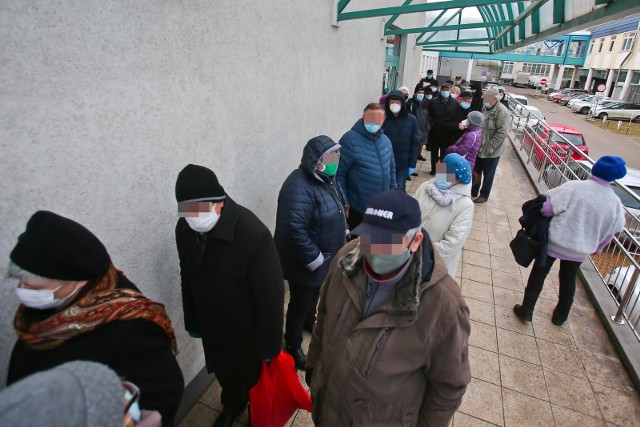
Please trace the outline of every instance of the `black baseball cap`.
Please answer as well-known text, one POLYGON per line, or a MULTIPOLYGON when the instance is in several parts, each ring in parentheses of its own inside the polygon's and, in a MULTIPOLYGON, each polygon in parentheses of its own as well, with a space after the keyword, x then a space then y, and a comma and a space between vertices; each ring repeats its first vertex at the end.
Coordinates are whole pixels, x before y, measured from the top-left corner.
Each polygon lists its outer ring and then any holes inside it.
POLYGON ((397 234, 404 234, 408 231, 421 226, 421 214, 419 205, 416 199, 407 195, 402 190, 392 189, 375 195, 369 202, 363 216, 363 222, 350 232, 355 235, 371 234, 381 236, 389 236, 397 234))

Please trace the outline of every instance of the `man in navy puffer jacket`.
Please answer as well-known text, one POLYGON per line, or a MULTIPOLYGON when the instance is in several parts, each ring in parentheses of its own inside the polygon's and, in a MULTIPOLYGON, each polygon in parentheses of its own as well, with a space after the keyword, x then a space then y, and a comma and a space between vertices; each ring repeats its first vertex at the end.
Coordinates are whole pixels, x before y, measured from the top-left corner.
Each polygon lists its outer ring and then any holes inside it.
POLYGON ((393 90, 386 99, 385 108, 386 119, 383 125, 383 130, 390 140, 393 148, 396 168, 397 187, 404 191, 406 188, 406 181, 409 174, 415 172, 420 135, 418 122, 415 116, 409 114, 405 104, 405 99, 403 93, 397 90, 393 90))
POLYGON ((341 146, 341 153, 340 166, 337 173, 337 179, 349 206, 347 222, 351 230, 362 222, 363 214, 371 197, 381 192, 397 187, 396 180, 396 169, 392 146, 390 141, 381 128, 385 116, 383 108, 377 103, 371 103, 365 107, 363 118, 359 119, 348 132, 343 135, 339 142, 341 146))
POLYGON ((339 162, 339 154, 340 146, 326 136, 318 136, 308 141, 304 149, 300 166, 290 174, 284 183, 279 194, 275 234, 274 238, 284 275, 289 284, 290 293, 285 332, 286 351, 292 355, 298 369, 306 370, 306 357, 301 349, 303 329, 311 331, 316 319, 316 310, 320 287, 324 280, 333 257, 345 242, 347 228, 345 213, 346 203, 334 178, 339 162))

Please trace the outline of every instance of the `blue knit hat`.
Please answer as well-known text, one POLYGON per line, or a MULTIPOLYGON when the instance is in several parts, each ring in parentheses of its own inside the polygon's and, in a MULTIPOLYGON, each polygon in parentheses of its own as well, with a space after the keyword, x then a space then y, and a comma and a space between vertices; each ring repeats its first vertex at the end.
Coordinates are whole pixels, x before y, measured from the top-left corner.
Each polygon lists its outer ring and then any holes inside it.
POLYGON ((603 156, 597 160, 592 169, 592 175, 610 182, 621 178, 625 176, 627 172, 624 159, 618 156, 603 156))
POLYGON ((472 177, 471 172, 471 168, 469 162, 465 158, 460 155, 456 153, 451 153, 444 157, 443 161, 447 166, 447 173, 455 173, 456 179, 463 184, 470 184, 472 177))

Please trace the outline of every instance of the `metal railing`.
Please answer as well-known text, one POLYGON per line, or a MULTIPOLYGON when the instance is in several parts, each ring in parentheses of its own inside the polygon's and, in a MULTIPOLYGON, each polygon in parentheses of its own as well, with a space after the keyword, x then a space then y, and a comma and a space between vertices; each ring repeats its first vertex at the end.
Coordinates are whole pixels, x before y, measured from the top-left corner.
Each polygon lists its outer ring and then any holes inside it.
MULTIPOLYGON (((627 323, 632 329, 636 337, 640 340, 640 211, 640 197, 621 182, 617 181, 611 184, 614 190, 623 202, 626 220, 624 230, 616 235, 611 243, 599 254, 593 254, 589 258, 602 281, 602 286, 606 288, 618 307, 617 311, 611 314, 612 320, 621 325, 627 323)), ((526 157, 526 162, 534 171, 534 178, 542 188, 552 189, 570 180, 587 179, 590 175, 594 160, 585 152, 554 129, 543 119, 538 117, 512 97, 508 97, 510 111, 512 116, 511 132, 510 136, 516 147, 523 151, 526 157)))

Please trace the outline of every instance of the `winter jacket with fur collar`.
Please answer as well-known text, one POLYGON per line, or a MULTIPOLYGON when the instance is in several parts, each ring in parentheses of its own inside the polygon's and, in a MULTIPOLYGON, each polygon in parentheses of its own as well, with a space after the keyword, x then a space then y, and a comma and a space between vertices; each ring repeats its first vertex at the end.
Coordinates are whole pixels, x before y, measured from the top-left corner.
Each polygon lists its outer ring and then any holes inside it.
POLYGON ((400 425, 405 426, 446 426, 460 404, 471 376, 468 355, 468 339, 470 331, 469 310, 461 296, 458 285, 447 273, 446 267, 424 231, 425 239, 413 258, 405 275, 397 285, 393 299, 385 303, 373 314, 363 319, 362 315, 367 281, 357 239, 344 246, 334 260, 321 290, 317 324, 314 330, 308 354, 308 367, 313 369, 311 389, 313 404, 313 418, 316 425, 337 427, 344 426, 400 425))

